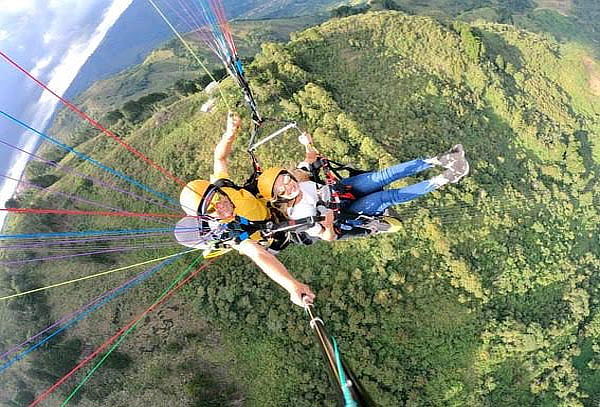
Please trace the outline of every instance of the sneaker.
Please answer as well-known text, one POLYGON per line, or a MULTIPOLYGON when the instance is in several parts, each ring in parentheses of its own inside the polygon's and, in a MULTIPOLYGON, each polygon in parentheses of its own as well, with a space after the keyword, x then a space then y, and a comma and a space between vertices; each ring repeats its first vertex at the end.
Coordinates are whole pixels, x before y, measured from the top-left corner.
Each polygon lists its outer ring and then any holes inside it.
POLYGON ((457 160, 465 160, 465 155, 464 150, 462 144, 458 144, 454 146, 448 152, 441 154, 431 159, 430 158, 430 162, 436 165, 441 166, 445 168, 451 168, 457 160))
POLYGON ((394 233, 399 231, 402 230, 402 223, 400 219, 393 217, 388 216, 384 216, 382 224, 383 223, 387 225, 387 227, 383 227, 380 229, 380 233, 394 233))
POLYGON ((383 216, 381 217, 376 217, 361 226, 364 230, 365 229, 369 230, 369 234, 384 233, 391 233, 399 231, 402 227, 402 223, 399 219, 388 216, 383 216))
POLYGON ((400 215, 393 207, 389 207, 384 210, 383 215, 385 217, 393 217, 399 219, 400 219, 400 215))
POLYGON ((451 183, 457 183, 461 179, 467 175, 468 175, 470 168, 468 161, 463 158, 462 159, 458 159, 453 162, 441 175, 451 183))
POLYGON ((450 153, 458 153, 463 159, 465 156, 465 154, 464 149, 462 144, 458 144, 454 146, 453 147, 449 152, 450 153))

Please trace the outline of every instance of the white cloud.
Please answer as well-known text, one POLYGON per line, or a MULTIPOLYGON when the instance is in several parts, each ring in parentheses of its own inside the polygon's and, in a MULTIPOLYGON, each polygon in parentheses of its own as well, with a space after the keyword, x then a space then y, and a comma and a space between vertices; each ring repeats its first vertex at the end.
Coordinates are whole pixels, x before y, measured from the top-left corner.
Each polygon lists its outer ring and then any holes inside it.
POLYGON ((57 10, 62 9, 71 9, 83 5, 85 6, 85 3, 92 3, 93 1, 82 2, 82 0, 46 0, 45 4, 49 9, 53 9, 57 10))
POLYGON ((20 14, 34 11, 38 7, 36 0, 0 0, 0 9, 2 14, 20 14))
MULTIPOLYGON (((94 32, 89 38, 82 38, 75 40, 66 52, 60 63, 54 68, 51 74, 51 78, 48 82, 48 87, 60 95, 64 94, 77 75, 81 68, 101 43, 108 31, 132 2, 134 0, 115 0, 104 14, 103 19, 94 32)), ((38 109, 44 117, 49 119, 53 112, 55 107, 58 102, 55 97, 45 92, 38 102, 40 108, 38 109)), ((45 118, 42 122, 48 122, 45 118)))
POLYGON ((53 60, 53 56, 49 56, 47 57, 42 59, 38 61, 34 67, 30 71, 31 74, 36 77, 40 76, 41 73, 50 65, 53 60))
POLYGON ((42 38, 45 45, 48 45, 56 39, 56 33, 52 32, 47 32, 43 34, 42 38))
MULTIPOLYGON (((81 68, 101 43, 108 31, 134 0, 115 0, 102 16, 102 20, 92 34, 74 40, 71 44, 58 65, 53 68, 47 86, 58 94, 63 95, 76 77, 81 68)), ((32 121, 30 121, 32 128, 43 129, 48 123, 59 102, 57 98, 45 91, 39 99, 36 105, 36 113, 32 121)), ((13 158, 13 162, 9 172, 9 176, 19 179, 22 175, 27 163, 28 155, 21 153, 13 158)), ((4 207, 5 202, 14 195, 17 183, 7 180, 0 188, 0 205, 4 207)), ((33 69, 39 74, 51 64, 52 58, 48 57, 39 61, 33 69)), ((28 151, 33 151, 38 141, 37 137, 28 137, 26 144, 21 148, 28 151)), ((0 216, 0 225, 4 224, 6 213, 2 212, 0 216)), ((7 2, 4 0, 0 0, 0 5, 7 2)))
MULTIPOLYGON (((64 7, 65 5, 65 3, 69 3, 68 1, 62 0, 49 0, 47 3, 47 7, 51 9, 60 9, 64 7)), ((74 3, 74 1, 71 1, 71 3, 74 3)), ((79 0, 74 0, 77 1, 79 0)))
POLYGON ((4 30, 0 30, 0 42, 6 40, 10 35, 8 31, 4 30))

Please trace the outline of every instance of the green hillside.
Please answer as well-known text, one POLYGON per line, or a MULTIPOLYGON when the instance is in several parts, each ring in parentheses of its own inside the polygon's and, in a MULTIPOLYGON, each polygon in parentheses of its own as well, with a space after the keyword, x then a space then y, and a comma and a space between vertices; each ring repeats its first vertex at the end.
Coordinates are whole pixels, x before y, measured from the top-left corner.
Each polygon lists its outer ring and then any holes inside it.
MULTIPOLYGON (((600 401, 600 278, 600 185, 600 97, 597 85, 600 66, 591 49, 504 25, 485 22, 447 22, 395 12, 376 12, 335 19, 292 36, 289 44, 266 43, 249 67, 248 75, 265 116, 292 119, 312 133, 319 149, 330 157, 371 169, 443 151, 459 141, 465 146, 473 174, 465 181, 398 208, 404 222, 402 232, 392 235, 285 249, 280 258, 299 279, 311 285, 317 295, 317 309, 363 383, 380 406, 596 406, 600 401)), ((154 405, 280 407, 335 406, 334 399, 303 311, 291 304, 285 294, 241 256, 231 253, 219 259, 164 308, 148 317, 83 389, 72 405, 154 405)), ((6 406, 21 406, 60 377, 77 361, 150 305, 172 279, 196 258, 190 254, 168 267, 142 287, 113 302, 8 371, 1 395, 6 406)), ((222 133, 227 109, 223 100, 210 115, 198 110, 208 97, 202 91, 183 97, 164 87, 167 98, 148 109, 149 119, 140 123, 121 118, 112 127, 126 130, 126 140, 184 180, 209 176, 212 150, 222 133)), ((133 275, 132 270, 0 303, 1 350, 133 275)), ((175 253, 179 248, 168 236, 129 242, 145 248, 116 255, 92 255, 75 260, 34 263, 3 270, 1 296, 175 253)), ((77 148, 176 199, 180 188, 102 135, 88 134, 77 148)), ((11 218, 7 233, 163 227, 145 220, 29 215, 11 218)), ((46 173, 38 167, 37 174, 60 176, 52 188, 136 212, 158 212, 161 208, 56 171, 46 173)), ((301 147, 290 135, 258 151, 264 166, 290 164, 302 158, 301 147)), ((25 191, 18 201, 21 206, 98 210, 51 194, 25 191)), ((246 130, 236 145, 231 171, 239 182, 248 174, 250 164, 242 149, 249 137, 246 130)), ((119 82, 135 90, 141 66, 99 86, 117 90, 119 82)), ((62 162, 109 181, 109 176, 69 155, 62 162)), ((51 398, 48 405, 59 404, 78 382, 73 379, 51 398)), ((223 82, 228 105, 240 100, 238 91, 230 80, 223 82)), ((3 252, 6 260, 40 257, 40 251, 3 252)), ((164 49, 149 58, 160 58, 170 52, 164 49)), ((125 103, 125 92, 114 92, 125 103)))
MULTIPOLYGON (((179 79, 194 79, 203 74, 198 72, 197 62, 190 59, 187 50, 178 40, 174 39, 148 55, 143 63, 105 81, 100 81, 78 97, 79 101, 84 101, 89 104, 89 109, 93 112, 104 112, 115 106, 119 106, 128 100, 135 99, 152 92, 162 92, 173 88, 175 83, 179 79)), ((262 42, 287 42, 292 32, 299 31, 317 23, 319 19, 314 17, 288 19, 239 21, 233 24, 234 37, 242 57, 253 57, 260 49, 262 42)), ((196 36, 189 34, 186 39, 209 69, 213 70, 221 67, 220 63, 208 50, 203 42, 196 36)))
POLYGON ((600 55, 600 3, 595 0, 471 0, 467 1, 445 0, 420 1, 408 0, 356 0, 347 5, 342 5, 333 9, 333 14, 351 14, 368 10, 392 9, 415 15, 427 15, 442 20, 457 19, 468 22, 486 21, 513 25, 519 28, 538 33, 548 34, 560 41, 576 41, 596 50, 596 55, 600 55))

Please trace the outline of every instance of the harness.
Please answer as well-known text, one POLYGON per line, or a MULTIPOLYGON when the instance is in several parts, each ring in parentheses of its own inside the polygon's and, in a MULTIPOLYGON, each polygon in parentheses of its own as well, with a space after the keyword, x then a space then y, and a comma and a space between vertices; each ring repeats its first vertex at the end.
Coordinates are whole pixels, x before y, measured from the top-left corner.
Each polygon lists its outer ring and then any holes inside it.
POLYGON ((312 217, 299 220, 292 220, 280 222, 274 222, 270 220, 264 221, 252 221, 240 216, 236 216, 232 221, 222 225, 218 230, 211 228, 209 223, 205 221, 199 221, 198 226, 201 233, 205 235, 212 233, 212 239, 206 243, 210 246, 207 252, 219 251, 230 249, 232 245, 236 245, 241 243, 246 240, 251 239, 251 236, 258 232, 260 233, 261 239, 255 241, 266 246, 270 250, 276 253, 282 250, 292 243, 297 243, 306 245, 312 244, 312 240, 302 233, 306 229, 323 220, 323 217, 312 217))
POLYGON ((318 157, 316 161, 310 165, 309 171, 311 175, 311 180, 317 184, 326 185, 330 191, 331 200, 328 202, 322 202, 323 205, 338 212, 343 210, 350 202, 358 199, 352 191, 352 187, 347 185, 343 185, 340 181, 342 177, 339 171, 348 171, 350 176, 361 174, 367 172, 365 171, 356 169, 350 166, 338 163, 330 160, 324 157, 318 157), (323 181, 320 176, 322 170, 326 178, 323 181))
POLYGON ((248 239, 257 232, 261 232, 261 236, 269 221, 250 221, 244 217, 236 216, 234 220, 226 224, 224 232, 221 236, 221 244, 232 243, 238 244, 248 239))
MULTIPOLYGON (((230 248, 234 244, 239 244, 259 232, 261 238, 254 240, 266 246, 273 252, 279 252, 290 244, 294 243, 307 245, 312 244, 312 240, 303 232, 324 219, 317 217, 312 217, 300 220, 287 220, 280 216, 278 211, 268 204, 270 219, 260 220, 251 220, 238 215, 230 222, 223 224, 219 230, 213 233, 213 237, 210 242, 210 246, 216 249, 230 248)), ((228 179, 219 179, 212 184, 215 189, 219 190, 223 187, 252 192, 252 189, 257 189, 256 182, 252 183, 259 175, 253 174, 246 182, 244 186, 240 186, 228 179)), ((200 219, 199 226, 202 233, 214 229, 209 221, 200 219)))
POLYGON ((338 239, 345 239, 349 238, 369 235, 379 230, 380 221, 377 216, 364 215, 351 212, 347 209, 356 199, 361 198, 352 191, 352 187, 341 183, 340 179, 362 174, 368 172, 353 167, 349 165, 330 160, 324 157, 319 157, 316 161, 310 165, 309 171, 311 175, 311 180, 316 183, 327 186, 330 191, 331 200, 328 202, 319 202, 319 204, 335 211, 335 215, 334 228, 337 235, 338 239), (341 175, 341 171, 346 171, 348 175, 345 177, 341 175), (324 175, 324 180, 321 179, 321 170, 324 175))
MULTIPOLYGON (((238 244, 248 239, 258 231, 262 238, 256 241, 277 252, 293 243, 307 245, 315 241, 305 231, 325 219, 321 216, 314 216, 296 220, 289 220, 277 215, 280 213, 269 204, 266 205, 271 214, 271 219, 262 221, 252 221, 237 215, 234 220, 224 225, 218 237, 214 240, 212 246, 218 249, 230 248, 232 244, 238 244)), ((334 227, 339 238, 370 234, 369 229, 360 228, 374 218, 345 211, 347 207, 358 198, 350 186, 344 185, 339 181, 344 177, 341 172, 347 172, 346 178, 368 172, 329 159, 320 155, 309 167, 310 180, 320 185, 325 185, 329 188, 331 200, 319 204, 336 212, 334 227)), ((263 171, 255 154, 256 149, 261 145, 292 129, 296 129, 298 133, 302 133, 295 122, 281 122, 276 120, 260 118, 258 121, 253 113, 253 129, 247 151, 251 159, 252 167, 252 173, 241 187, 228 179, 220 179, 212 183, 216 189, 227 188, 238 190, 245 190, 256 196, 258 192, 258 178, 263 171), (265 121, 285 123, 283 127, 258 141, 256 140, 262 125, 265 121)), ((208 222, 204 226, 208 230, 208 222)))

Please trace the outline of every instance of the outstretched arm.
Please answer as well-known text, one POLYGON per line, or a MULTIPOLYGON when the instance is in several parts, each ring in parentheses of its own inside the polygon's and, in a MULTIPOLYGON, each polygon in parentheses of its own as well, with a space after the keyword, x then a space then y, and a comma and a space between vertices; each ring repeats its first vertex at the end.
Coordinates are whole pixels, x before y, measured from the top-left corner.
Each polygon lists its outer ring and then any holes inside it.
POLYGON ((214 153, 214 163, 213 174, 226 174, 228 171, 228 159, 231 153, 233 144, 241 125, 241 118, 236 112, 228 112, 227 125, 226 130, 216 147, 214 153))
POLYGON ((315 296, 310 287, 297 281, 287 270, 283 264, 272 254, 256 242, 249 240, 244 240, 241 244, 234 246, 237 251, 247 256, 270 278, 289 292, 292 302, 303 307, 306 303, 312 304, 315 296))

